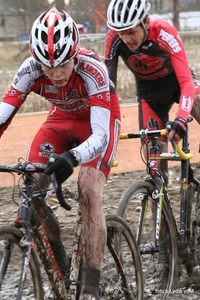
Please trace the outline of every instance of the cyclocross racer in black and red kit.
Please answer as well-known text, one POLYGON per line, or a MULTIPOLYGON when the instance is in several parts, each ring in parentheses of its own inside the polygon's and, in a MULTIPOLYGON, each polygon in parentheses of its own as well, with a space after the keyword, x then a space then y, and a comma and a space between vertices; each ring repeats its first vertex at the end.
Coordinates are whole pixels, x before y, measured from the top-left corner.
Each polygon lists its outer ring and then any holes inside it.
MULTIPOLYGON (((26 59, 18 70, 9 89, 4 96, 0 106, 0 137, 9 124, 21 105, 22 105, 31 91, 43 97, 50 102, 50 110, 47 119, 36 134, 28 152, 27 161, 43 164, 47 164, 49 156, 53 156, 55 162, 47 166, 46 173, 37 178, 37 188, 46 188, 50 182, 50 174, 55 173, 59 184, 65 181, 73 172, 74 167, 81 166, 78 178, 78 196, 82 217, 81 240, 81 253, 83 265, 82 288, 80 299, 89 300, 97 300, 99 293, 100 270, 107 238, 105 218, 102 203, 102 196, 106 180, 111 169, 116 151, 120 130, 120 109, 118 96, 115 87, 109 79, 107 68, 101 58, 92 51, 80 48, 80 40, 77 26, 73 20, 65 11, 59 12, 55 7, 48 12, 44 12, 33 24, 30 37, 30 49, 32 56, 26 59)), ((45 202, 40 199, 34 199, 33 205, 45 229, 63 276, 68 279, 69 265, 67 259, 63 254, 59 231, 51 212, 45 202)))
MULTIPOLYGON (((179 142, 186 132, 188 116, 191 112, 200 124, 200 96, 196 95, 200 93, 200 82, 193 72, 189 69, 186 53, 178 31, 167 22, 160 19, 150 20, 148 13, 151 5, 145 0, 112 0, 109 5, 107 12, 107 24, 110 29, 107 34, 105 48, 105 62, 108 68, 110 77, 115 84, 117 83, 117 76, 118 60, 120 56, 125 64, 134 75, 137 93, 137 99, 139 106, 139 128, 159 129, 164 128, 168 119, 168 113, 174 102, 179 103, 179 107, 168 138, 179 142)), ((161 147, 166 150, 166 144, 161 142, 161 147)))

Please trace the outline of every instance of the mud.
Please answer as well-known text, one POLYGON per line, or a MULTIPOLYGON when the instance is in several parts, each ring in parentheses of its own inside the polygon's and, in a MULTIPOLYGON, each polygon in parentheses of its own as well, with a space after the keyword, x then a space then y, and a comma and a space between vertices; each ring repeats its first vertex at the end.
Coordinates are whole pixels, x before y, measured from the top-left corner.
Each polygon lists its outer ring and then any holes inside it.
MULTIPOLYGON (((145 169, 142 171, 138 171, 121 173, 117 173, 111 174, 106 184, 104 193, 103 198, 103 205, 105 214, 116 213, 118 205, 119 200, 121 195, 129 185, 138 180, 144 179, 146 175, 145 169)), ((51 200, 50 204, 52 208, 57 216, 60 222, 62 236, 64 241, 72 238, 74 221, 75 221, 76 209, 76 203, 71 202, 72 206, 72 210, 68 212, 61 208, 56 200, 51 200)), ((0 225, 5 224, 12 223, 16 216, 17 206, 13 203, 11 199, 13 194, 11 187, 0 188, 1 209, 0 216, 0 225)), ((173 205, 174 214, 178 218, 179 211, 180 207, 180 178, 180 166, 170 167, 170 175, 169 192, 173 205)), ((189 279, 188 281, 186 281, 184 286, 176 290, 173 290, 168 298, 172 300, 177 299, 191 299, 193 300, 200 299, 200 291, 195 291, 194 287, 190 285, 189 279)), ((67 187, 71 190, 76 191, 76 186, 77 178, 73 179, 69 179, 67 183, 67 187)), ((200 175, 200 167, 198 163, 192 164, 197 176, 200 175)), ((132 213, 134 219, 134 210, 132 213)), ((160 299, 159 297, 154 299, 160 299)))

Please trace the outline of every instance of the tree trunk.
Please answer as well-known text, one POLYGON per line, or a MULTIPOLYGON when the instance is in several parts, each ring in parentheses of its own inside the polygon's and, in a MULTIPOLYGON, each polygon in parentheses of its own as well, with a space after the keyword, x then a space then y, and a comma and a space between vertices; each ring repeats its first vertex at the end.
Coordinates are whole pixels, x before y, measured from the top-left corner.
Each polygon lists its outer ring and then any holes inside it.
POLYGON ((63 12, 61 11, 65 10, 65 1, 63 0, 55 0, 54 3, 55 3, 55 7, 56 7, 58 11, 63 12))
POLYGON ((180 30, 179 17, 179 13, 180 9, 179 4, 179 0, 172 0, 173 4, 173 15, 172 19, 174 27, 178 30, 180 30))

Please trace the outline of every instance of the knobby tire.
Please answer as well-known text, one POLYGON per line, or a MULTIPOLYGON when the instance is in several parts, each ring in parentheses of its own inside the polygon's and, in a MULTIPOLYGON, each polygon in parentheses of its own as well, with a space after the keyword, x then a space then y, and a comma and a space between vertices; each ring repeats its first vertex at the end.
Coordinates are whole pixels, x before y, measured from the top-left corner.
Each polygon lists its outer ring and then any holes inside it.
POLYGON ((162 219, 160 233, 159 247, 155 249, 155 223, 153 209, 155 201, 152 198, 152 193, 155 189, 155 188, 152 182, 144 181, 140 181, 128 187, 122 196, 119 204, 117 214, 123 218, 124 218, 137 238, 138 245, 140 250, 143 271, 144 285, 144 299, 156 299, 162 300, 166 299, 173 286, 175 286, 178 274, 177 261, 177 245, 176 241, 177 235, 177 231, 172 216, 172 210, 168 206, 165 201, 163 201, 162 210, 162 219), (147 248, 149 252, 147 255, 147 248), (146 218, 144 217, 146 212, 146 218), (141 216, 140 211, 142 211, 141 216))
MULTIPOLYGON (((0 271, 0 282, 1 286, 0 293, 0 299, 13 299, 11 300, 19 299, 17 295, 18 293, 18 289, 23 259, 23 251, 19 244, 20 240, 23 236, 23 232, 15 227, 11 225, 7 226, 0 226, 0 260, 1 264, 0 271), (5 246, 11 245, 12 250, 9 260, 7 254, 7 270, 3 272, 6 263, 5 260, 3 266, 3 255, 5 258, 5 246), (5 273, 5 275, 2 274, 5 273)), ((39 264, 35 253, 32 248, 29 266, 27 273, 25 284, 23 290, 22 300, 40 300, 44 299, 44 296, 42 284, 42 278, 40 272, 39 264)))
MULTIPOLYGON (((139 250, 135 238, 126 222, 120 217, 116 215, 106 215, 107 233, 107 246, 105 252, 103 264, 101 270, 100 287, 100 291, 108 290, 113 291, 112 299, 141 300, 143 299, 143 278, 142 269, 139 250), (105 285, 107 287, 105 290, 105 285)), ((105 300, 103 293, 99 297, 101 300, 102 296, 105 300)), ((109 295, 107 295, 107 299, 111 299, 109 295)))

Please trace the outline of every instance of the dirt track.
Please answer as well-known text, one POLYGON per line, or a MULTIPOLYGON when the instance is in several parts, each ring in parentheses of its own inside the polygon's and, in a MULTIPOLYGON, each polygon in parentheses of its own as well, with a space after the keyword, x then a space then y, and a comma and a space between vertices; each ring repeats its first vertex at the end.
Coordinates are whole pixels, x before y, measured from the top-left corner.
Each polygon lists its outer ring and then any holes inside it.
MULTIPOLYGON (((130 184, 134 181, 145 178, 145 167, 140 157, 139 153, 140 141, 135 139, 134 141, 120 141, 119 144, 116 158, 119 163, 119 167, 113 168, 110 176, 106 184, 103 199, 105 214, 115 213, 121 195, 130 184)), ((14 118, 12 123, 1 138, 0 142, 1 146, 0 157, 0 163, 7 163, 11 164, 16 162, 19 156, 25 157, 32 138, 46 117, 46 112, 39 114, 31 114, 19 115, 14 118)), ((2 187, 9 187, 13 183, 11 175, 0 174, 0 199, 1 203, 0 224, 7 224, 12 222, 16 215, 16 207, 10 201, 11 189, 2 187)), ((137 106, 123 106, 121 110, 122 114, 122 132, 134 131, 138 131, 137 118, 137 106)), ((190 124, 190 146, 193 156, 192 163, 195 163, 196 173, 200 173, 199 164, 199 127, 195 120, 190 124)), ((170 168, 170 183, 169 188, 171 188, 172 198, 174 201, 174 211, 178 216, 179 210, 179 175, 180 171, 179 166, 170 168)), ((75 211, 74 210, 66 215, 64 211, 59 207, 57 203, 54 203, 53 207, 60 221, 63 238, 67 238, 65 234, 66 230, 72 230, 75 211)), ((184 287, 183 288, 172 292, 176 293, 170 295, 168 299, 173 300, 177 299, 182 300, 186 300, 190 299, 195 300, 200 299, 200 293, 184 287)), ((77 168, 69 181, 70 188, 76 187, 76 180, 79 169, 77 168)), ((176 105, 171 112, 171 119, 175 117, 176 105)), ((159 300, 161 295, 157 295, 156 300, 159 300)), ((133 217, 134 219, 134 210, 133 217)))
MULTIPOLYGON (((4 133, 0 141, 0 164, 11 164, 16 163, 19 157, 25 158, 29 146, 33 137, 46 117, 46 113, 25 114, 15 116, 11 124, 4 133)), ((140 139, 119 141, 116 159, 119 163, 118 167, 112 169, 111 174, 116 173, 129 172, 137 170, 144 170, 145 167, 140 157, 139 148, 140 150, 140 142, 140 139)), ((122 132, 135 131, 139 130, 137 121, 138 117, 138 106, 123 105, 121 108, 122 132)), ((193 158, 191 162, 200 162, 199 147, 199 124, 194 120, 189 126, 189 139, 191 152, 193 153, 193 158)), ((0 188, 12 184, 12 175, 0 174, 0 188)), ((171 119, 174 119, 177 107, 175 104, 170 113, 171 119)), ((76 168, 71 178, 76 178, 78 174, 79 168, 76 168)), ((177 163, 170 163, 171 166, 177 163)))
MULTIPOLYGON (((145 170, 131 172, 111 174, 106 184, 103 199, 103 205, 105 214, 116 213, 120 197, 127 187, 137 180, 142 180, 145 176, 145 170)), ((69 245, 72 241, 73 226, 75 221, 76 207, 75 203, 71 202, 72 206, 72 210, 67 212, 59 206, 58 202, 53 200, 49 203, 57 216, 60 223, 63 241, 67 243, 68 247, 66 248, 69 252, 69 245)), ((1 202, 0 221, 0 225, 10 224, 15 220, 17 207, 11 200, 12 192, 10 188, 0 188, 0 196, 1 202)), ((180 208, 180 183, 179 178, 180 172, 179 167, 175 166, 170 169, 170 176, 169 193, 173 203, 173 210, 176 217, 178 217, 180 208)), ((196 292, 186 279, 185 284, 175 290, 172 290, 167 300, 200 300, 200 290, 196 292)), ((70 190, 76 190, 76 178, 74 178, 69 180, 67 185, 70 190)), ((145 300, 160 300, 162 295, 162 290, 160 293, 154 296, 145 298, 145 300)), ((200 173, 199 164, 194 164, 195 174, 200 173)), ((134 218, 134 210, 130 208, 132 217, 134 218)))

